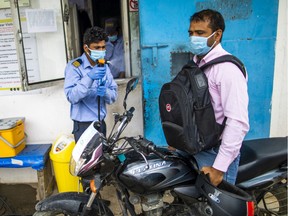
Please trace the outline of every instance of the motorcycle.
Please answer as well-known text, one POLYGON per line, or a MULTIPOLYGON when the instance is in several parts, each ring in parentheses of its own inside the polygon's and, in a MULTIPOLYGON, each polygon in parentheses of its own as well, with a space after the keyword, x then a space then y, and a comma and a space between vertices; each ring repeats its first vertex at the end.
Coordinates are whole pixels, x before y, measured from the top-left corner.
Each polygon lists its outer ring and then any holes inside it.
POLYGON ((100 215, 114 216, 105 200, 101 199, 100 191, 106 186, 113 185, 116 190, 116 194, 123 215, 163 216, 184 216, 188 215, 207 216, 226 216, 279 215, 287 215, 287 137, 272 138, 244 141, 241 151, 241 157, 236 187, 224 181, 218 187, 214 187, 209 181, 209 177, 201 173, 193 156, 181 151, 172 150, 166 147, 160 147, 141 136, 131 137, 120 136, 133 117, 134 108, 127 109, 126 99, 130 92, 134 90, 138 82, 138 78, 133 78, 127 83, 125 96, 123 104, 124 110, 123 114, 114 113, 115 122, 110 134, 107 138, 97 131, 97 122, 92 123, 82 135, 73 151, 70 164, 70 173, 90 181, 90 187, 83 192, 68 192, 55 194, 37 203, 34 216, 45 215, 100 215), (168 194, 172 198, 167 201, 164 196, 168 194), (136 210, 136 206, 140 207, 140 214, 136 210))

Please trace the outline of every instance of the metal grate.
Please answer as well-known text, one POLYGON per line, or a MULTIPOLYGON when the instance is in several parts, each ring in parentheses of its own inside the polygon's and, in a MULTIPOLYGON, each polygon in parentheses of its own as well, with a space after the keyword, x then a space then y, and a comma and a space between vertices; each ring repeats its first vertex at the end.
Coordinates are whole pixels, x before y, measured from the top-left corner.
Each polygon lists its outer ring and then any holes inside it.
POLYGON ((280 187, 274 188, 274 189, 270 191, 265 194, 263 200, 262 198, 263 206, 268 214, 269 213, 271 214, 269 215, 282 216, 287 216, 287 186, 288 185, 284 184, 280 187))

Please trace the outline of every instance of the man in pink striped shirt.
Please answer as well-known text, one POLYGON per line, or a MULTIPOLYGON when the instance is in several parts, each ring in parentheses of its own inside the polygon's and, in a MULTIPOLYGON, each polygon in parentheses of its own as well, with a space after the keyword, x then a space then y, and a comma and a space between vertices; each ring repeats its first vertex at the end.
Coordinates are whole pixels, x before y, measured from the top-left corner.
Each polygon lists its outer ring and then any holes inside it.
MULTIPOLYGON (((199 153, 194 155, 198 163, 200 169, 206 174, 208 173, 212 184, 216 186, 221 183, 223 179, 235 185, 240 157, 239 153, 243 140, 249 129, 248 108, 247 74, 245 78, 239 68, 235 64, 228 62, 213 65, 204 71, 208 79, 209 89, 212 104, 214 109, 216 120, 221 125, 225 117, 227 118, 225 128, 223 132, 220 146, 199 153)), ((222 48, 221 43, 222 36, 225 29, 225 23, 222 16, 219 12, 208 9, 196 13, 190 17, 190 22, 189 33, 191 45, 191 52, 195 55, 193 60, 200 66, 218 57, 229 53, 222 48)))

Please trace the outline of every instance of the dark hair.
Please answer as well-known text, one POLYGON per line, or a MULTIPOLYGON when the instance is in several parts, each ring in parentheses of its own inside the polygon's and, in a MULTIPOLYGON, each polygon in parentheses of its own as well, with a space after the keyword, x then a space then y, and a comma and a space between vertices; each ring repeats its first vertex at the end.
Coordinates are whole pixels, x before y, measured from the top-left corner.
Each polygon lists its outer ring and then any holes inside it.
POLYGON ((95 26, 94 27, 88 28, 85 32, 83 38, 83 43, 88 45, 88 46, 92 43, 97 43, 103 40, 108 41, 108 37, 106 33, 103 31, 105 30, 99 27, 95 26))
POLYGON ((221 29, 223 33, 225 29, 225 22, 223 16, 218 12, 214 10, 208 9, 207 9, 197 12, 190 17, 190 22, 195 21, 195 22, 202 21, 209 21, 209 25, 208 25, 212 30, 213 32, 219 29, 221 29))

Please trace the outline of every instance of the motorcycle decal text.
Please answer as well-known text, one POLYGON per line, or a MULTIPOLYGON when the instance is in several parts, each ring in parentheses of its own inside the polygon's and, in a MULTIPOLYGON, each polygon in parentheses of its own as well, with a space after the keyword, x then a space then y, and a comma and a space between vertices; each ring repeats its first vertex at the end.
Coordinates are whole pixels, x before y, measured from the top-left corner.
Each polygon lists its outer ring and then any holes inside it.
POLYGON ((136 169, 132 170, 132 173, 133 175, 138 174, 144 172, 149 169, 151 170, 154 169, 165 166, 168 163, 165 161, 161 161, 157 163, 152 163, 147 166, 143 166, 136 169))

